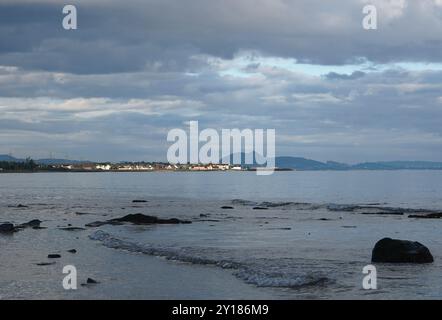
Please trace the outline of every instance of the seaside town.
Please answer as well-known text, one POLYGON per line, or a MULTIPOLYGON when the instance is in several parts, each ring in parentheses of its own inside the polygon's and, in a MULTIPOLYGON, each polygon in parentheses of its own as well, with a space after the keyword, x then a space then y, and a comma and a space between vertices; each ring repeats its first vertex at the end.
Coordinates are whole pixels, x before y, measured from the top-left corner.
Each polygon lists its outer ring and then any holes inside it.
POLYGON ((29 158, 25 160, 7 161, 0 161, 0 172, 35 171, 50 171, 73 172, 139 172, 162 171, 234 171, 255 170, 255 169, 238 165, 224 164, 174 164, 159 162, 132 162, 112 163, 76 162, 62 161, 56 162, 39 160, 35 161, 29 158))
POLYGON ((65 165, 61 164, 55 165, 51 165, 52 169, 70 171, 117 171, 121 172, 140 171, 223 171, 230 170, 239 171, 247 169, 240 166, 225 164, 174 164, 153 162, 153 163, 138 162, 132 163, 120 163, 116 164, 108 163, 89 163, 71 164, 65 165))

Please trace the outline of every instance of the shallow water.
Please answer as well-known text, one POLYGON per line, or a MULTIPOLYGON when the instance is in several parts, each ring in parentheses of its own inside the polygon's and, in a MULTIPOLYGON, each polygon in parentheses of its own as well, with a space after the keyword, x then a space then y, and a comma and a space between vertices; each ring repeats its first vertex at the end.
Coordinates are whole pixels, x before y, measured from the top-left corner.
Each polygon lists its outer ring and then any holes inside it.
POLYGON ((415 211, 442 209, 442 171, 362 171, 322 172, 277 172, 271 176, 260 176, 245 172, 179 173, 68 173, 0 174, 0 222, 22 223, 34 219, 42 219, 43 230, 27 229, 14 234, 0 236, 0 297, 5 298, 234 298, 355 298, 359 299, 442 298, 442 288, 440 220, 407 218, 415 211), (422 265, 377 264, 379 290, 370 291, 362 290, 362 267, 370 263, 371 251, 377 240, 388 237, 419 241, 429 247, 435 259, 434 264, 422 265), (148 226, 110 225, 76 231, 59 230, 65 226, 83 227, 86 223, 120 217, 130 213, 141 213, 166 218, 174 217, 189 220, 193 224, 148 226), (99 278, 100 284, 93 287, 82 287, 74 293, 63 290, 61 269, 64 264, 73 264, 79 269, 79 282, 88 277, 99 278), (37 267, 36 263, 47 261, 47 253, 62 253, 55 265, 37 267), (135 199, 146 199, 147 203, 131 203, 135 199), (71 248, 77 248, 78 254, 66 253, 71 248), (233 206, 233 210, 224 210, 220 206, 233 206), (256 206, 268 208, 264 210, 253 210, 256 206), (19 204, 28 206, 23 208, 13 207, 19 204))

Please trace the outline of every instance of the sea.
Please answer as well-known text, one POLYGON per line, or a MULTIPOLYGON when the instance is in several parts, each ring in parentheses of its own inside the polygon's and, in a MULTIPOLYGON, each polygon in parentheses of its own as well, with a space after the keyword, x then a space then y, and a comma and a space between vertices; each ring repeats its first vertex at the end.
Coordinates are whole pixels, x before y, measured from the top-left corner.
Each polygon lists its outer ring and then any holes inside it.
POLYGON ((17 225, 36 219, 41 221, 40 228, 27 227, 13 233, 0 233, 0 299, 442 299, 442 219, 417 219, 408 216, 442 211, 442 171, 400 170, 396 171, 286 171, 260 177, 253 172, 190 172, 0 173, 0 224, 8 222, 17 225), (392 264, 371 262, 372 250, 377 241, 385 237, 417 241, 428 247, 435 261, 428 264, 392 264), (87 226, 91 222, 108 220, 136 213, 164 218, 175 218, 191 222, 184 224, 135 225, 130 223, 87 226), (377 289, 363 289, 364 267, 372 264, 376 267, 377 289), (72 266, 76 269, 77 289, 64 288, 65 266, 72 266), (97 284, 87 284, 87 277, 96 280, 97 284), (61 258, 49 259, 48 254, 58 254, 61 258))

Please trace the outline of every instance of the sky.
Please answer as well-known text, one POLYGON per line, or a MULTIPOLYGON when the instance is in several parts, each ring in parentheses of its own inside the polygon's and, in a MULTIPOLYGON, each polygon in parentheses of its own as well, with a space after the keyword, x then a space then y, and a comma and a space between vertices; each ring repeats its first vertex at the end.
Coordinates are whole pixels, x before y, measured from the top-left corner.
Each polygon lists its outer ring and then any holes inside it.
POLYGON ((167 132, 174 128, 187 129, 188 121, 199 121, 200 129, 276 129, 276 154, 346 162, 398 160, 419 160, 442 161, 442 0, 222 0, 105 0, 62 1, 48 0, 0 0, 0 154, 38 158, 56 157, 97 161, 165 161, 168 147, 167 132), (64 30, 62 7, 71 3, 77 7, 78 30, 64 30), (368 4, 376 5, 378 17, 376 31, 362 28, 363 7, 368 4))

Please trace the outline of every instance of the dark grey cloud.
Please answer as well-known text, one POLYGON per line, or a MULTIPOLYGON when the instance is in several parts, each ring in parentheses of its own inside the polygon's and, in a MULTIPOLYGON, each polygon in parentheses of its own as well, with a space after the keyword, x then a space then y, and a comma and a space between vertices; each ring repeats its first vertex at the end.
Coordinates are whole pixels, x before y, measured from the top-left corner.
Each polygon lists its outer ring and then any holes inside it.
POLYGON ((0 60, 3 64, 20 66, 24 68, 77 73, 81 74, 96 73, 131 72, 155 66, 162 70, 184 70, 195 67, 188 58, 195 54, 205 54, 230 60, 239 50, 255 50, 265 55, 295 58, 300 62, 323 64, 342 64, 359 62, 365 59, 378 63, 385 63, 393 61, 414 61, 441 62, 442 40, 441 5, 435 0, 413 1, 373 1, 378 4, 379 30, 367 31, 362 29, 362 7, 368 2, 348 0, 330 1, 309 0, 287 1, 283 0, 267 1, 246 0, 238 1, 230 0, 217 3, 201 0, 178 1, 174 0, 122 1, 73 1, 78 10, 79 29, 75 31, 66 31, 61 28, 63 2, 57 1, 19 1, 0 3, 0 60))

